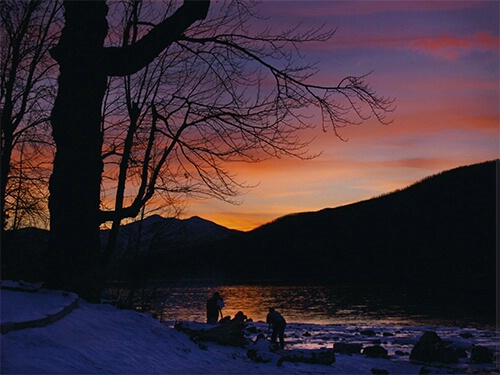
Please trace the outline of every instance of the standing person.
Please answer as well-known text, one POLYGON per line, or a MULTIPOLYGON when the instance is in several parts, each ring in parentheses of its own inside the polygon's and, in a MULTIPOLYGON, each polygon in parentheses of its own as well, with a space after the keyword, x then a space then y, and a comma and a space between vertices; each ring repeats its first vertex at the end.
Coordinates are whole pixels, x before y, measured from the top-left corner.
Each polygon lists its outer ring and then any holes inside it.
POLYGON ((280 348, 283 349, 285 345, 284 340, 284 333, 286 325, 286 321, 282 315, 273 308, 271 307, 267 316, 266 321, 269 325, 268 330, 268 334, 272 325, 273 330, 271 339, 272 343, 276 343, 277 336, 279 337, 280 343, 280 348))
POLYGON ((207 323, 210 324, 215 324, 218 322, 219 316, 219 312, 222 319, 223 316, 222 311, 222 309, 225 305, 222 298, 218 292, 215 292, 212 297, 208 300, 206 304, 207 316, 207 323))

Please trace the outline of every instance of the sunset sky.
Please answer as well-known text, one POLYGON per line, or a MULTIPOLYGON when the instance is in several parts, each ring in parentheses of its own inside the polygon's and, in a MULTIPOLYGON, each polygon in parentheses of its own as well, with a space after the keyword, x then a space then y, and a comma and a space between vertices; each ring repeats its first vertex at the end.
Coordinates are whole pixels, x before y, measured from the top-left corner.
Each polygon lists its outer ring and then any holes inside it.
POLYGON ((232 205, 214 200, 192 201, 185 213, 186 217, 196 215, 231 228, 248 230, 289 213, 320 210, 366 199, 407 186, 427 176, 452 168, 498 158, 499 152, 499 1, 417 1, 348 1, 265 1, 261 4, 262 14, 269 17, 267 23, 276 32, 302 23, 301 27, 308 28, 326 23, 328 27, 337 28, 335 36, 327 43, 302 48, 307 59, 320 62, 321 72, 313 79, 317 82, 335 84, 346 75, 362 75, 373 71, 367 80, 379 95, 395 98, 396 111, 388 115, 394 122, 386 127, 371 119, 362 125, 342 129, 341 135, 347 142, 340 141, 332 132, 324 133, 319 126, 312 134, 304 134, 304 139, 316 137, 310 148, 312 153, 323 152, 318 158, 305 161, 286 158, 255 164, 233 164, 230 169, 238 173, 238 180, 257 186, 241 195, 241 205, 232 205))

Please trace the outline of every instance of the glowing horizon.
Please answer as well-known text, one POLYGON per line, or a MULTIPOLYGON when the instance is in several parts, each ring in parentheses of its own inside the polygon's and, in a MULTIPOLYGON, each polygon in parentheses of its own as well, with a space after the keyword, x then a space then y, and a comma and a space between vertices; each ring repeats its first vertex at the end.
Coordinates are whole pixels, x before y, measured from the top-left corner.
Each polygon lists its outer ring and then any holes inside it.
POLYGON ((396 111, 390 115, 394 122, 385 127, 372 119, 363 125, 344 128, 340 134, 349 141, 343 143, 330 132, 324 133, 320 130, 303 135, 304 139, 315 138, 310 147, 312 154, 322 152, 319 157, 306 161, 291 159, 270 160, 257 164, 234 164, 239 180, 257 186, 242 195, 242 204, 234 206, 214 200, 191 201, 183 216, 188 217, 196 215, 233 229, 249 230, 290 213, 319 210, 367 199, 405 187, 425 177, 453 168, 499 158, 499 3, 491 1, 477 2, 385 2, 308 2, 262 2, 262 13, 270 17, 266 22, 277 32, 300 23, 305 29, 327 23, 327 27, 338 27, 335 37, 327 43, 305 46, 303 53, 309 61, 318 61, 321 70, 314 80, 335 83, 347 75, 361 75, 374 71, 366 80, 380 95, 396 98, 396 111))

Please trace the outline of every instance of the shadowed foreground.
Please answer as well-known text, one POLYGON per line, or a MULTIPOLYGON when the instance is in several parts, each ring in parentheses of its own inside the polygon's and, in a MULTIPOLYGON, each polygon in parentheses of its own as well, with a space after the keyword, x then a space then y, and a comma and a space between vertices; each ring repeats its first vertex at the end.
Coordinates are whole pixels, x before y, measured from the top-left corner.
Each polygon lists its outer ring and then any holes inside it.
MULTIPOLYGON (((153 319, 149 315, 126 310, 119 310, 109 305, 91 304, 81 300, 79 306, 63 318, 45 327, 33 329, 28 328, 1 335, 1 373, 86 373, 91 374, 110 373, 259 374, 304 374, 313 373, 344 374, 371 373, 373 369, 402 374, 417 374, 424 368, 430 373, 440 373, 451 369, 457 373, 468 373, 472 372, 494 373, 499 363, 471 363, 470 352, 475 345, 497 350, 499 342, 498 332, 463 328, 429 327, 375 327, 304 325, 293 323, 286 329, 287 344, 290 349, 316 349, 324 346, 331 348, 338 342, 359 343, 364 347, 374 346, 374 340, 379 340, 387 352, 387 357, 373 357, 365 353, 356 354, 336 353, 336 361, 330 365, 283 362, 280 367, 272 361, 265 363, 254 363, 247 355, 247 349, 207 343, 202 346, 189 339, 187 335, 153 319), (408 354, 425 331, 433 329, 445 340, 450 341, 467 354, 467 358, 461 358, 458 363, 445 364, 410 362, 408 354)), ((55 307, 62 302, 58 298, 60 292, 43 291, 43 303, 23 298, 24 306, 19 306, 22 292, 2 293, 2 309, 15 314, 16 309, 6 309, 10 305, 15 304, 23 310, 32 312, 34 317, 44 312, 37 310, 38 306, 55 307)), ((267 327, 264 322, 251 323, 251 340, 267 327)), ((14 318, 2 314, 2 321, 14 318)), ((31 318, 25 314, 24 320, 31 318)))

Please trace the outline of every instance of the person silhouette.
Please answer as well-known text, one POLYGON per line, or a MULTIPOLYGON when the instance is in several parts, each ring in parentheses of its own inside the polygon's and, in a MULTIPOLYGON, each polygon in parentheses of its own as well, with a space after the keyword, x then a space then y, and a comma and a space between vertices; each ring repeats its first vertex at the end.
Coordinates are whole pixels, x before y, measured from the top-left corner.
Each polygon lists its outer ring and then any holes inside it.
POLYGON ((266 321, 269 324, 268 329, 268 335, 271 325, 273 329, 272 333, 271 342, 276 344, 277 337, 279 337, 280 343, 280 348, 283 349, 285 345, 284 340, 284 333, 286 325, 286 321, 283 316, 272 307, 271 307, 267 316, 266 321))
POLYGON ((219 317, 219 312, 222 319, 223 318, 222 309, 225 305, 222 298, 218 292, 215 292, 211 298, 207 300, 206 306, 207 318, 207 324, 217 324, 219 317))

